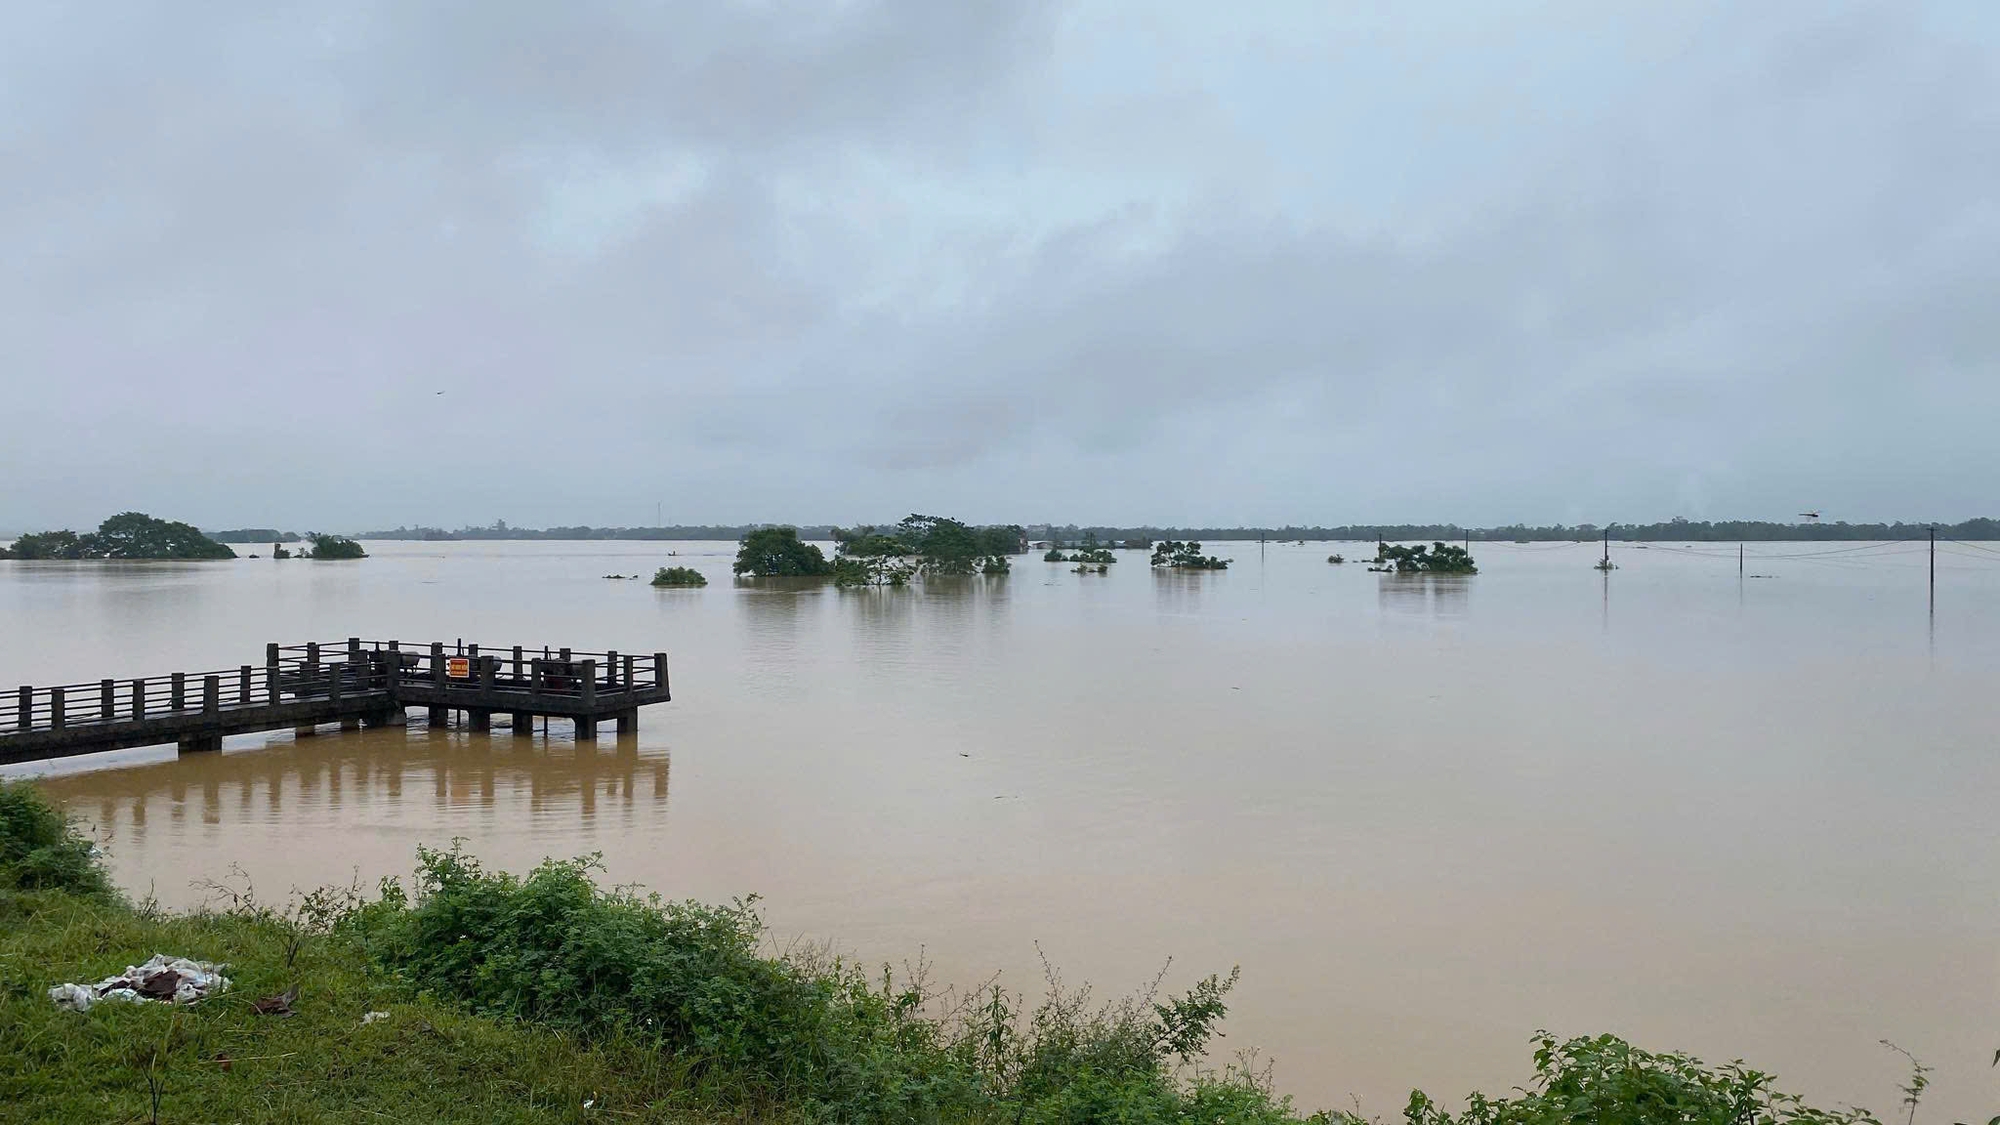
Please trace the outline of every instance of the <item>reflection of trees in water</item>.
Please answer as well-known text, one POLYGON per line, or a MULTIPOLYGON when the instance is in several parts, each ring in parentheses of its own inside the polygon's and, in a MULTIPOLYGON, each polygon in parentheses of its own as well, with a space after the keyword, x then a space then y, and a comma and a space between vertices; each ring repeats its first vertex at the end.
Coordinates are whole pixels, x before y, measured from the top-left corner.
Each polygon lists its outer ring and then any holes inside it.
POLYGON ((1392 573, 1379 576, 1378 593, 1378 607, 1395 612, 1414 614, 1428 614, 1435 617, 1452 618, 1464 616, 1469 611, 1469 596, 1472 579, 1466 575, 1410 573, 1392 573))
POLYGON ((814 628, 823 598, 833 596, 829 582, 818 578, 738 578, 732 606, 745 632, 744 654, 755 673, 748 682, 753 691, 790 692, 805 665, 810 664, 810 646, 801 636, 814 628))
POLYGON ((982 634, 977 625, 993 626, 1007 619, 1007 576, 967 575, 928 575, 910 585, 857 587, 835 591, 834 595, 845 629, 845 643, 851 645, 862 670, 893 675, 921 673, 961 656, 982 634))
POLYGON ((1170 614, 1195 614, 1200 612, 1203 588, 1210 582, 1226 581, 1227 571, 1161 567, 1153 567, 1151 571, 1158 611, 1170 614))
POLYGON ((593 744, 466 732, 430 732, 416 728, 326 735, 252 751, 190 755, 167 761, 49 778, 36 782, 52 798, 74 808, 95 808, 100 831, 129 830, 137 842, 144 840, 150 804, 164 800, 170 820, 178 824, 193 810, 203 825, 220 828, 230 821, 279 820, 293 801, 304 810, 368 807, 377 802, 402 809, 404 782, 429 783, 431 807, 494 809, 500 793, 525 794, 533 812, 556 812, 569 805, 585 818, 596 815, 600 800, 612 802, 626 815, 633 813, 642 795, 654 807, 664 807, 669 791, 670 756, 663 752, 641 754, 634 735, 593 744))

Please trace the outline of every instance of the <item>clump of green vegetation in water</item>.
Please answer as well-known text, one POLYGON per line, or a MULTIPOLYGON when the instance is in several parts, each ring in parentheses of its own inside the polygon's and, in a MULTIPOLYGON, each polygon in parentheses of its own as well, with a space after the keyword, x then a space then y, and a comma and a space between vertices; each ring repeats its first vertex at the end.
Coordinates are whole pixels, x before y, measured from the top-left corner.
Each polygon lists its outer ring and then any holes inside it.
POLYGON ((197 528, 184 522, 163 520, 138 512, 125 512, 103 520, 97 531, 80 535, 68 529, 24 535, 0 556, 24 560, 47 559, 198 560, 237 558, 233 549, 202 534, 197 528))
POLYGON ((1602 558, 1593 564, 1593 568, 1606 572, 1617 568, 1617 564, 1613 563, 1607 558, 1602 558))
POLYGON ((845 587, 874 586, 906 586, 915 572, 915 564, 899 556, 887 555, 840 557, 834 561, 833 573, 836 586, 845 587))
POLYGON ((1051 547, 1043 557, 1045 562, 1053 562, 1058 563, 1068 561, 1067 557, 1059 548, 1051 547))
POLYGON ((304 557, 316 560, 354 560, 368 557, 358 542, 350 538, 324 533, 309 533, 306 537, 313 545, 304 557))
POLYGON ((974 526, 946 517, 912 514, 888 530, 871 526, 833 530, 838 555, 834 569, 837 585, 902 585, 919 577, 1010 574, 1009 556, 1020 551, 1023 534, 1019 525, 974 526))
POLYGON ((271 557, 275 559, 288 559, 292 557, 292 552, 285 547, 282 542, 274 542, 271 557))
POLYGON ((1177 569, 1215 570, 1226 569, 1231 560, 1201 555, 1202 544, 1194 541, 1185 542, 1168 540, 1155 544, 1150 562, 1150 566, 1177 569))
POLYGON ((1477 569, 1468 551, 1460 546, 1436 542, 1428 547, 1424 545, 1379 545, 1373 569, 1392 570, 1398 573, 1431 573, 1476 574, 1477 569))
POLYGON ((1344 564, 1346 560, 1343 555, 1337 553, 1328 556, 1327 563, 1336 565, 1344 564))
POLYGON ((817 545, 802 543, 794 526, 777 526, 756 529, 746 534, 740 542, 738 554, 732 566, 734 574, 756 577, 793 577, 824 576, 832 573, 832 568, 817 545))
POLYGON ((1083 574, 1093 573, 1100 574, 1108 574, 1109 566, 1101 563, 1094 564, 1085 562, 1073 568, 1072 573, 1083 574))
POLYGON ((704 574, 692 568, 680 566, 658 568, 650 584, 656 587, 704 587, 708 584, 704 574))

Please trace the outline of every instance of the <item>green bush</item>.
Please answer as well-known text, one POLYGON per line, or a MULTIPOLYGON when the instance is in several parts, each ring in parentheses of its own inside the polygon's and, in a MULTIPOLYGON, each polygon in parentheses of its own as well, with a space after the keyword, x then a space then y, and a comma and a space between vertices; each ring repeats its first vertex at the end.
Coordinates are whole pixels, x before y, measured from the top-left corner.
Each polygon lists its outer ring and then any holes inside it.
POLYGON ((650 584, 656 587, 705 587, 708 583, 704 575, 690 567, 675 566, 658 568, 650 584))
POLYGON ((26 782, 0 782, 0 891, 56 890, 94 896, 111 896, 112 887, 89 841, 76 834, 60 811, 48 803, 26 782))
POLYGON ((456 851, 422 851, 413 902, 392 881, 379 901, 358 908, 343 923, 382 965, 417 992, 457 1000, 478 1011, 573 1031, 588 1040, 647 1038, 692 1067, 710 1089, 733 1090, 738 1103, 795 1105, 810 1120, 881 1121, 998 1118, 1025 1122, 1150 1121, 1264 1122, 1296 1119, 1254 1076, 1232 1071, 1183 1078, 1225 1013, 1223 998, 1236 979, 1209 978, 1183 997, 1091 1008, 1086 994, 1058 988, 1023 1022, 1012 999, 997 990, 975 1002, 927 996, 921 984, 872 978, 840 959, 765 956, 759 949, 764 931, 751 901, 718 907, 601 890, 592 880, 595 859, 546 862, 524 878, 483 871, 474 859, 456 851), (935 1001, 948 1010, 926 1014, 935 1001))
MULTIPOLYGON (((1559 1041, 1545 1031, 1536 1036, 1535 1079, 1514 1098, 1489 1099, 1474 1092, 1464 1111, 1454 1117, 1420 1091, 1413 1092, 1404 1116, 1409 1125, 1793 1125, 1880 1125, 1874 1115, 1860 1108, 1831 1112, 1808 1107, 1797 1097, 1774 1090, 1773 1076, 1736 1062, 1713 1068, 1685 1054, 1645 1052, 1610 1034, 1559 1041)), ((1919 1065, 1905 1099, 1912 1118, 1928 1072, 1919 1065)))

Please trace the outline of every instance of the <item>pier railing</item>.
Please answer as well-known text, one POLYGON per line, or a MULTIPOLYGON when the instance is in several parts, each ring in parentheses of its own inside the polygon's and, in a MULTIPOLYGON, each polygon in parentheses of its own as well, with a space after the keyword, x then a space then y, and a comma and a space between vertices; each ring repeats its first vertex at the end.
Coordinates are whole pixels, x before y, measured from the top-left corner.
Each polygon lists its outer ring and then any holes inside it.
POLYGON ((429 685, 446 689, 528 691, 538 695, 582 697, 648 692, 668 693, 671 688, 666 653, 628 653, 517 646, 484 646, 463 641, 412 646, 393 640, 350 638, 342 641, 268 646, 266 665, 277 668, 280 687, 294 683, 317 686, 330 676, 330 667, 346 667, 345 682, 356 685, 375 675, 394 680, 394 685, 429 685))
POLYGON ((360 703, 370 699, 391 702, 403 696, 435 706, 483 697, 524 695, 568 710, 606 706, 628 697, 643 701, 669 698, 668 664, 664 652, 643 654, 526 647, 487 647, 461 642, 409 646, 397 641, 350 638, 341 641, 267 646, 263 665, 52 685, 23 685, 0 692, 0 737, 200 715, 221 716, 307 700, 360 703))
POLYGON ((265 669, 242 665, 232 669, 44 686, 23 685, 0 694, 0 736, 33 730, 60 730, 90 725, 131 722, 174 715, 267 706, 278 700, 273 681, 265 669))

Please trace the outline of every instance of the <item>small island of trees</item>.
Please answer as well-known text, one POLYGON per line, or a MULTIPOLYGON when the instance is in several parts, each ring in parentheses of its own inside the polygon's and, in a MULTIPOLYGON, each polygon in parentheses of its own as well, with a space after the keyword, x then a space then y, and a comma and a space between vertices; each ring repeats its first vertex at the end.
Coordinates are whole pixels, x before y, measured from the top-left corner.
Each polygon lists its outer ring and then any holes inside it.
POLYGON ((1020 550, 1024 535, 1019 525, 974 526, 946 517, 912 514, 888 530, 870 526, 833 530, 838 555, 833 565, 834 580, 839 586, 903 585, 918 577, 962 576, 971 574, 1004 575, 1012 571, 1008 556, 1020 550))
POLYGON ((1422 544, 1410 545, 1397 545, 1379 544, 1373 569, 1403 573, 1430 573, 1477 574, 1477 568, 1470 554, 1464 547, 1435 542, 1428 547, 1422 544))
POLYGON ((795 526, 777 526, 755 529, 745 534, 740 542, 738 555, 731 568, 738 576, 763 577, 825 576, 832 573, 832 566, 817 545, 803 543, 795 526))
POLYGON ((866 525, 850 529, 832 528, 837 557, 830 562, 818 546, 802 542, 795 526, 761 527, 743 535, 733 569, 737 575, 761 578, 831 576, 839 586, 902 585, 920 577, 1008 574, 1010 567, 1008 556, 1021 550, 1022 529, 1015 525, 977 527, 948 517, 912 514, 890 528, 866 525))
POLYGON ((68 529, 23 535, 10 548, 0 548, 0 558, 21 559, 191 560, 236 559, 235 550, 202 534, 195 526, 183 522, 162 520, 140 512, 125 512, 103 520, 96 532, 78 534, 68 529))
POLYGON ((306 537, 313 545, 304 557, 317 560, 353 560, 367 557, 365 551, 355 539, 324 533, 309 533, 306 537))
POLYGON ((655 587, 705 587, 708 583, 706 577, 694 568, 682 566, 662 567, 657 570, 650 584, 655 587))
POLYGON ((1164 567, 1172 569, 1219 570, 1226 569, 1231 560, 1202 555, 1202 546, 1201 542, 1165 540, 1155 544, 1150 562, 1152 567, 1164 567))

